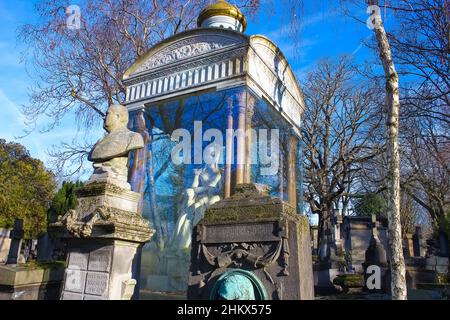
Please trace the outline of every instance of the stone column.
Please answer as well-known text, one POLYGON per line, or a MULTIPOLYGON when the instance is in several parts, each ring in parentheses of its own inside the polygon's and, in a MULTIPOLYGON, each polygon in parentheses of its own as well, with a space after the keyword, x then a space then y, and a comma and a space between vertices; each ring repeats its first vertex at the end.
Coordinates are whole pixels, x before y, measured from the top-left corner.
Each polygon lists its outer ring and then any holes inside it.
POLYGON ((245 130, 246 128, 245 137, 245 170, 244 183, 251 183, 251 165, 252 133, 252 122, 254 111, 255 102, 255 98, 251 95, 247 93, 246 110, 247 108, 246 117, 245 130))
POLYGON ((244 91, 238 95, 238 117, 237 140, 237 147, 236 176, 236 185, 244 183, 244 176, 245 154, 245 139, 246 117, 246 102, 247 92, 244 91))
POLYGON ((224 198, 230 197, 231 193, 231 168, 233 156, 233 98, 230 97, 227 102, 228 102, 227 130, 226 131, 226 153, 225 176, 225 183, 224 198))
POLYGON ((296 165, 297 157, 298 139, 292 134, 288 139, 288 143, 287 166, 287 186, 288 200, 289 204, 295 208, 297 208, 296 184, 296 165))
POLYGON ((279 196, 282 201, 284 198, 284 175, 284 159, 283 152, 282 148, 280 148, 279 153, 279 196))
POLYGON ((414 255, 413 235, 414 234, 408 233, 406 233, 404 239, 403 238, 404 244, 404 253, 405 257, 413 257, 414 255))
POLYGON ((333 240, 336 251, 336 255, 343 255, 343 246, 341 236, 341 232, 340 228, 343 221, 341 212, 339 209, 335 209, 337 210, 334 210, 333 225, 333 240))

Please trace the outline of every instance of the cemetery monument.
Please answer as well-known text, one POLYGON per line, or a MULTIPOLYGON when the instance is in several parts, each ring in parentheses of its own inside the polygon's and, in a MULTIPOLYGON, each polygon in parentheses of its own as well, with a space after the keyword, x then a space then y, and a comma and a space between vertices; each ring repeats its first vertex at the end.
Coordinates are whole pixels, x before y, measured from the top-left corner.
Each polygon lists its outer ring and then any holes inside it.
POLYGON ((63 290, 61 296, 61 300, 109 300, 130 299, 133 294, 136 283, 132 273, 133 263, 140 247, 151 238, 153 231, 148 222, 138 213, 138 205, 141 194, 132 191, 127 179, 127 167, 128 155, 131 151, 143 148, 143 137, 138 133, 132 132, 127 128, 128 118, 128 111, 122 105, 110 105, 104 123, 104 127, 108 134, 97 142, 89 156, 89 160, 93 161, 94 172, 89 180, 84 186, 77 190, 78 204, 76 208, 68 212, 50 227, 56 233, 67 242, 68 250, 63 290))

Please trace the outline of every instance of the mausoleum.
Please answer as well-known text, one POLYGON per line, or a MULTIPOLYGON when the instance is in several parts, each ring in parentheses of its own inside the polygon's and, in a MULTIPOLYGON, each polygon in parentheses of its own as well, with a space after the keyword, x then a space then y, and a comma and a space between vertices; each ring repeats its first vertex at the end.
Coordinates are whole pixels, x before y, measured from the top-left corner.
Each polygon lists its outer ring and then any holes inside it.
POLYGON ((127 87, 126 104, 130 114, 129 129, 143 134, 145 147, 131 155, 129 178, 133 190, 144 194, 140 208, 144 217, 150 220, 156 232, 152 242, 144 247, 142 255, 141 288, 158 291, 185 291, 187 282, 188 255, 191 244, 192 229, 203 216, 207 207, 234 194, 235 186, 245 183, 267 184, 270 196, 278 197, 297 209, 298 189, 297 184, 299 130, 304 104, 302 93, 286 58, 277 46, 265 36, 245 34, 247 20, 240 10, 225 1, 218 1, 203 10, 199 15, 196 28, 177 34, 158 43, 144 54, 125 72, 124 81, 127 87))

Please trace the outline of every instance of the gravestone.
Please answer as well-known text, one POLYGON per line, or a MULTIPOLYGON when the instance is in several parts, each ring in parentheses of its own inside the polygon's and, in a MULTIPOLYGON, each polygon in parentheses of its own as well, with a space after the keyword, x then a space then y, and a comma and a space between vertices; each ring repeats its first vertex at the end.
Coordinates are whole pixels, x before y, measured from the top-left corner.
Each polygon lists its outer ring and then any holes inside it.
POLYGON ((37 244, 37 260, 40 261, 48 261, 52 260, 52 258, 54 247, 48 233, 46 233, 39 237, 37 244))
POLYGON ((331 224, 328 229, 326 235, 327 233, 328 247, 329 249, 327 259, 332 269, 342 270, 345 264, 344 252, 341 237, 341 232, 340 230, 342 222, 342 216, 339 210, 334 210, 333 216, 331 220, 331 224))
MULTIPOLYGON (((343 237, 345 240, 345 247, 347 259, 351 263, 350 267, 353 267, 356 272, 363 272, 362 263, 365 263, 365 253, 370 244, 370 242, 372 235, 373 222, 371 217, 347 216, 344 219, 344 233, 343 237)), ((388 242, 387 229, 384 225, 388 222, 383 218, 377 217, 376 226, 378 237, 384 248, 388 248, 388 242)))
POLYGON ((375 292, 382 291, 387 292, 388 286, 387 287, 388 264, 386 251, 384 247, 379 238, 378 233, 376 216, 372 214, 371 221, 371 237, 368 248, 365 253, 365 260, 363 264, 362 264, 364 272, 364 283, 367 284, 368 283, 367 279, 371 276, 373 271, 368 272, 368 268, 372 266, 377 266, 380 270, 381 281, 380 282, 380 288, 369 288, 365 286, 366 290, 375 292))
POLYGON ((422 229, 420 226, 416 226, 415 231, 413 238, 413 248, 414 256, 417 257, 423 257, 425 254, 425 250, 423 242, 422 229))
POLYGON ((439 231, 439 256, 444 257, 449 257, 449 239, 447 233, 443 231, 439 231))
POLYGON ((20 256, 20 252, 24 233, 23 228, 23 220, 21 219, 15 219, 13 231, 10 234, 11 243, 7 261, 6 264, 9 265, 17 265, 20 256))
POLYGON ((268 196, 267 191, 264 187, 253 184, 241 184, 236 186, 235 194, 212 205, 207 210, 205 216, 194 229, 192 244, 188 291, 188 299, 240 299, 252 297, 256 300, 314 299, 314 295, 309 222, 307 217, 298 215, 293 207, 279 199, 268 196), (237 279, 245 280, 237 283, 237 279))

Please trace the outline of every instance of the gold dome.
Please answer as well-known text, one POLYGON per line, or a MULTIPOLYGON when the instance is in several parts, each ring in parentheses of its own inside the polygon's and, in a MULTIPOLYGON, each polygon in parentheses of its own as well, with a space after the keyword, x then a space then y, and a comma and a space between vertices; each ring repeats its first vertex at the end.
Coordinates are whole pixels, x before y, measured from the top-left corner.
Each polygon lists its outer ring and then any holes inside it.
POLYGON ((246 18, 238 8, 230 4, 226 1, 222 0, 218 0, 217 2, 213 4, 208 6, 203 10, 201 12, 197 20, 198 27, 200 27, 203 22, 207 19, 211 17, 220 15, 224 16, 228 16, 233 18, 239 21, 242 25, 243 29, 242 31, 245 31, 247 23, 246 18))

